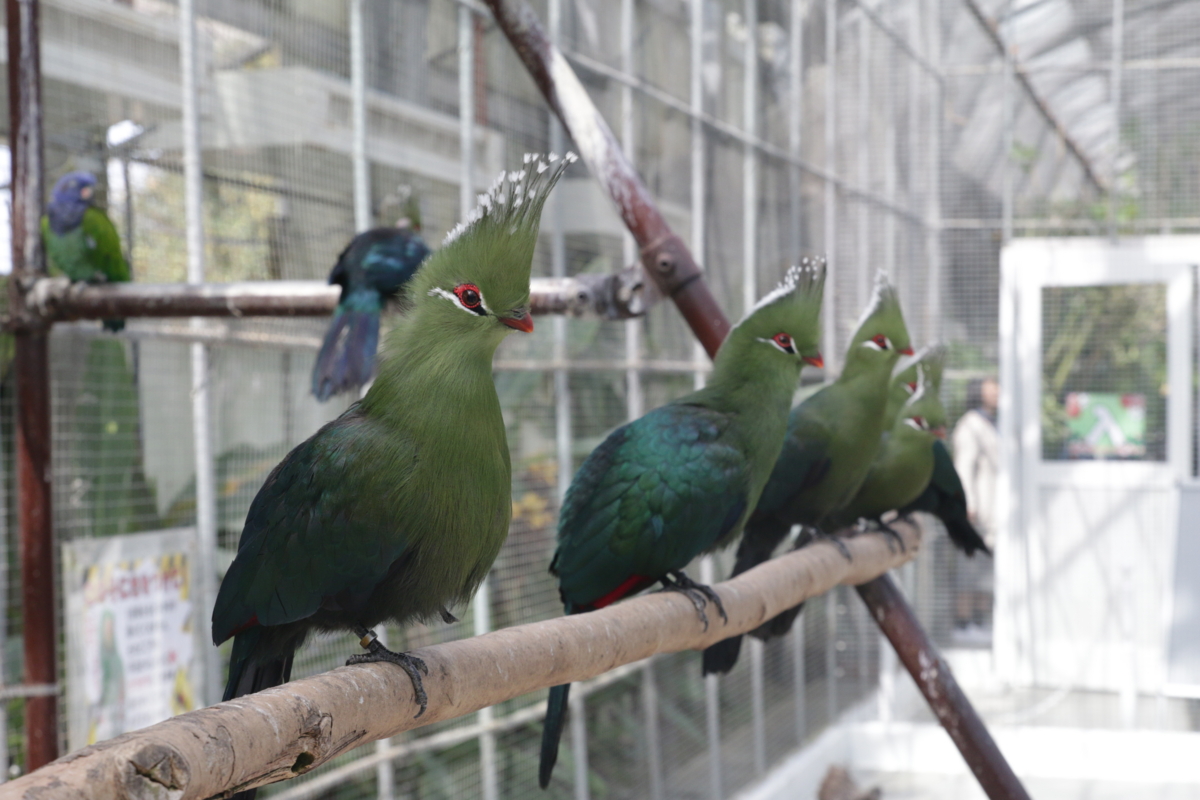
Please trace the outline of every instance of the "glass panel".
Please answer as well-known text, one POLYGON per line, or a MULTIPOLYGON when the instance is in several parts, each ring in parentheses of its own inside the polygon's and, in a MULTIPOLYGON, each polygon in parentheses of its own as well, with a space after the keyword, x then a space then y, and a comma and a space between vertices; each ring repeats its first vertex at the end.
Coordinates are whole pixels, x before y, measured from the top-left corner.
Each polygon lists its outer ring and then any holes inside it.
POLYGON ((1082 287, 1052 287, 1043 289, 1042 416, 1043 459, 1050 460, 1107 459, 1158 461, 1166 460, 1167 378, 1167 334, 1166 287, 1160 283, 1082 287))

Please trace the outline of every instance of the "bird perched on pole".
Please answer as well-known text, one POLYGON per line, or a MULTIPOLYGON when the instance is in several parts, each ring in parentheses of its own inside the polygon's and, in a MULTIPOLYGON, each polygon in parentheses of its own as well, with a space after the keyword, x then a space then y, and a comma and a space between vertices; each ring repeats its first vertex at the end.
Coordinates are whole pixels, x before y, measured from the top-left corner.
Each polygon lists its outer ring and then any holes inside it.
MULTIPOLYGON (((937 436, 932 442, 932 473, 922 492, 899 508, 899 516, 906 517, 916 511, 928 512, 938 518, 946 528, 952 543, 968 557, 979 551, 991 555, 990 550, 979 533, 969 519, 965 492, 951 455, 942 438, 937 436)), ((944 365, 944 356, 926 360, 925 369, 933 393, 936 397, 940 391, 944 365)))
POLYGON ((329 283, 341 286, 340 298, 313 369, 312 393, 322 403, 338 393, 356 390, 368 383, 374 374, 382 311, 388 300, 396 297, 431 252, 421 236, 419 205, 415 197, 409 195, 403 214, 394 227, 381 227, 365 231, 355 236, 341 253, 329 277, 329 283))
MULTIPOLYGON (((103 210, 93 205, 96 179, 92 173, 77 171, 65 174, 55 183, 46 211, 41 220, 41 230, 51 275, 62 275, 74 282, 100 283, 113 282, 129 282, 131 277, 130 267, 124 256, 116 228, 103 210)), ((122 330, 125 324, 123 319, 103 320, 103 328, 114 332, 122 330)))
POLYGON ((939 349, 923 355, 919 365, 921 376, 919 388, 902 407, 890 429, 883 434, 879 449, 867 475, 854 498, 831 515, 830 528, 851 526, 861 519, 874 524, 893 535, 903 548, 903 540, 881 521, 885 513, 899 509, 916 499, 924 490, 931 479, 934 465, 933 445, 937 438, 934 430, 945 426, 945 412, 937 393, 940 382, 944 353, 939 349))
MULTIPOLYGON (((879 274, 871 301, 859 321, 847 351, 842 372, 837 379, 791 410, 781 452, 756 507, 748 520, 736 556, 733 577, 767 560, 796 524, 822 530, 830 514, 853 498, 869 469, 883 433, 890 378, 900 356, 913 354, 896 291, 883 273, 879 274)), ((740 634, 706 648, 703 658, 703 674, 728 672, 737 661, 742 640, 740 634)), ((800 608, 783 612, 760 628, 779 627, 786 631, 800 608)))
MULTIPOLYGON (((820 309, 825 275, 824 264, 807 261, 789 271, 780 286, 760 300, 730 332, 716 355, 708 386, 657 409, 611 433, 586 459, 568 490, 559 519, 558 546, 549 570, 557 576, 565 612, 573 614, 599 609, 661 581, 664 589, 687 594, 707 628, 706 599, 725 615, 715 591, 688 578, 681 570, 697 556, 730 543, 741 530, 767 479, 782 442, 790 401, 804 363, 822 365, 818 349, 820 309)), ((556 760, 570 684, 551 688, 541 747, 539 784, 546 789, 556 760)))
POLYGON ((427 669, 418 657, 385 649, 370 628, 385 621, 400 624, 450 615, 446 607, 467 601, 485 577, 507 535, 511 512, 511 467, 503 420, 492 377, 492 355, 509 332, 534 330, 528 309, 531 265, 543 204, 573 156, 526 157, 523 170, 501 175, 470 218, 450 232, 441 248, 411 280, 412 309, 389 335, 389 349, 376 381, 363 399, 288 454, 272 472, 250 506, 236 557, 222 581, 213 612, 213 638, 216 645, 234 636, 225 700, 288 681, 294 652, 311 631, 353 631, 368 652, 346 662, 391 661, 409 674, 421 714, 428 703, 420 675, 427 669))

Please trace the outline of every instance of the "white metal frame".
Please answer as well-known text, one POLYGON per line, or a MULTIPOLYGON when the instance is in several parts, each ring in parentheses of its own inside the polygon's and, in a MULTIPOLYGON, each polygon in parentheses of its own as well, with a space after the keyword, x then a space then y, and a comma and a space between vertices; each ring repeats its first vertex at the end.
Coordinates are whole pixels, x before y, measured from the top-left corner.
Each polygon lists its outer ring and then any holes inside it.
MULTIPOLYGON (((1018 239, 1006 246, 1001 256, 1001 402, 999 416, 1001 455, 999 540, 996 547, 997 577, 995 637, 998 673, 1005 679, 1024 685, 1045 685, 1064 680, 1082 681, 1088 665, 1081 665, 1075 678, 1041 674, 1033 605, 1016 597, 1034 588, 1034 548, 1055 533, 1047 529, 1039 505, 1040 489, 1047 486, 1091 490, 1108 487, 1169 493, 1171 499, 1161 557, 1169 558, 1175 547, 1179 486, 1196 483, 1191 474, 1192 453, 1193 299, 1194 265, 1200 262, 1200 236, 1166 236, 1124 239, 1114 243, 1102 238, 1018 239), (1042 458, 1041 401, 1042 340, 1041 290, 1046 287, 1111 285, 1138 283, 1166 285, 1168 324, 1167 328, 1168 396, 1184 400, 1168 404, 1166 461, 1160 462, 1090 461, 1069 462, 1047 461, 1042 458)), ((1163 648, 1157 655, 1138 654, 1131 635, 1129 674, 1118 689, 1129 706, 1127 717, 1131 720, 1137 692, 1164 692, 1169 614, 1162 615, 1162 630, 1153 632, 1163 648)), ((1172 596, 1170 575, 1162 575, 1162 603, 1169 608, 1172 596)), ((1125 615, 1133 601, 1125 596, 1119 613, 1125 615)), ((1129 595, 1132 585, 1123 587, 1118 595, 1129 595)))

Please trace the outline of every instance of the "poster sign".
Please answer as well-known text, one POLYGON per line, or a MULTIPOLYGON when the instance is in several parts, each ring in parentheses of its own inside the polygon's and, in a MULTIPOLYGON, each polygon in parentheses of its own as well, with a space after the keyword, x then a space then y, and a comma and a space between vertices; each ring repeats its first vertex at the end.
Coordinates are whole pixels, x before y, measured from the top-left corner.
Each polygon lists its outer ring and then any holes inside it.
POLYGON ((62 561, 66 629, 68 740, 72 750, 142 727, 195 708, 200 666, 196 645, 196 610, 192 601, 195 537, 191 528, 71 541, 63 545, 62 561))
POLYGON ((1146 404, 1144 395, 1131 393, 1074 392, 1066 394, 1065 403, 1068 431, 1067 456, 1074 459, 1090 459, 1113 458, 1136 459, 1145 458, 1146 404))

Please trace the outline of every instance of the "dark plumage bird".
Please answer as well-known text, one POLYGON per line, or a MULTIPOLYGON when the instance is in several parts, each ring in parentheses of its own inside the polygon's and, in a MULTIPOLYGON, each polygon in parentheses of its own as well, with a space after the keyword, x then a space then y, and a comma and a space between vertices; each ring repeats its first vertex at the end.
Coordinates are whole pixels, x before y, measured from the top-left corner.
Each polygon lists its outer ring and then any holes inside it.
MULTIPOLYGON (((113 224, 104 211, 93 205, 96 178, 88 172, 73 172, 63 175, 55 184, 46 211, 41 221, 41 231, 51 274, 65 276, 74 282, 101 283, 131 281, 131 272, 121 248, 120 238, 113 224)), ((122 330, 125 324, 123 319, 103 320, 104 328, 114 332, 122 330)))
POLYGON ((396 326, 378 379, 362 400, 290 452, 270 474, 249 509, 236 556, 222 582, 212 614, 214 644, 234 636, 225 700, 288 681, 295 650, 311 631, 352 631, 369 652, 347 662, 390 661, 407 672, 423 714, 426 702, 421 676, 426 667, 418 657, 386 650, 369 628, 386 620, 399 624, 448 616, 447 606, 467 601, 485 577, 507 535, 511 512, 511 467, 503 419, 492 376, 493 354, 508 333, 534 329, 528 312, 530 271, 543 203, 573 156, 548 163, 527 155, 525 170, 501 176, 468 223, 453 230, 443 246, 412 279, 412 309, 396 326))
POLYGON ((420 234, 421 224, 415 199, 410 198, 405 216, 395 226, 371 229, 356 235, 342 252, 329 276, 329 283, 341 286, 341 296, 313 368, 312 393, 322 402, 337 394, 357 390, 370 381, 375 372, 381 313, 387 301, 397 296, 431 252, 420 234))
MULTIPOLYGON (((953 544, 968 557, 979 551, 991 555, 991 551, 969 519, 965 492, 951 456, 942 438, 935 438, 932 443, 932 475, 922 491, 910 502, 906 501, 899 510, 900 516, 907 516, 916 511, 922 511, 934 515, 943 523, 953 544)), ((940 390, 944 364, 944 355, 939 352, 934 358, 927 358, 923 364, 934 395, 940 390)))
MULTIPOLYGON (((781 286, 763 298, 731 331, 716 356, 708 385, 615 430, 588 456, 572 482, 560 514, 557 550, 551 565, 568 615, 599 609, 661 581, 664 588, 687 593, 706 625, 705 600, 713 600, 723 615, 715 592, 690 580, 681 570, 700 554, 725 545, 736 537, 760 494, 780 450, 791 397, 804 362, 821 364, 817 344, 825 267, 807 264, 792 269, 781 286)), ((541 746, 539 784, 547 787, 557 756, 570 686, 562 685, 551 688, 541 746)))
MULTIPOLYGON (((881 272, 877 280, 875 293, 852 337, 839 378, 792 408, 782 449, 738 547, 733 577, 767 560, 796 524, 822 530, 830 514, 851 500, 865 478, 879 446, 883 431, 891 373, 901 355, 913 354, 896 291, 881 272)), ((728 672, 737 662, 742 638, 739 634, 706 648, 703 658, 704 674, 728 672)), ((777 635, 777 630, 787 631, 799 611, 798 607, 782 613, 759 628, 755 635, 777 635)))

